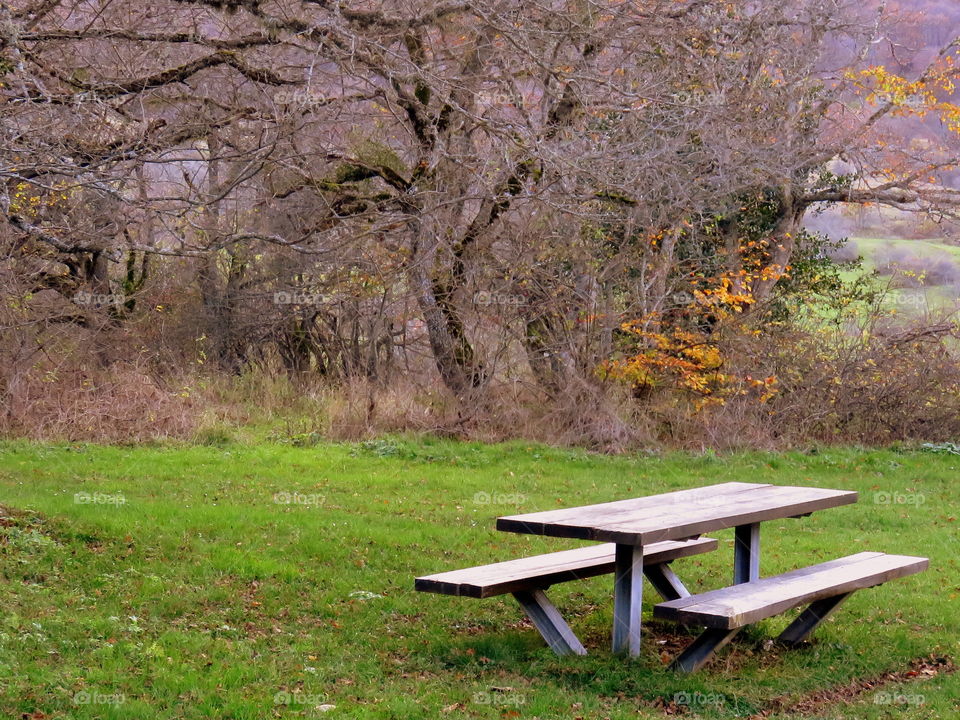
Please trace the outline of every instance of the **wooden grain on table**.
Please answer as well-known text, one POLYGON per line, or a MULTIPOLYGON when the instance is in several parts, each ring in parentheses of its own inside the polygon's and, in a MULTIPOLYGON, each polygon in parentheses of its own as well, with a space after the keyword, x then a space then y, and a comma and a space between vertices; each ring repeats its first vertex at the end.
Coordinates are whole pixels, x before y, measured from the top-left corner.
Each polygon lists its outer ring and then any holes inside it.
POLYGON ((497 529, 505 531, 636 545, 692 537, 717 530, 775 519, 798 516, 824 509, 856 502, 857 492, 832 489, 732 482, 615 502, 497 518, 497 529))

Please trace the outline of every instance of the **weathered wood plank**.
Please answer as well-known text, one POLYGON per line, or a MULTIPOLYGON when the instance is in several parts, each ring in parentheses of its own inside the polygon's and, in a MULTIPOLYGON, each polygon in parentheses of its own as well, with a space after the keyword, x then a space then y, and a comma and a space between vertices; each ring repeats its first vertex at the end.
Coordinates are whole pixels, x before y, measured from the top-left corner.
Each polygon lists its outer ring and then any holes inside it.
MULTIPOLYGON (((553 526, 564 526, 574 529, 580 526, 587 528, 593 523, 614 523, 622 519, 645 517, 655 517, 677 507, 686 508, 700 503, 717 504, 723 497, 770 486, 765 484, 730 482, 703 487, 591 505, 502 517, 497 519, 497 529, 528 534, 548 534, 545 528, 553 526)), ((591 539, 585 536, 568 535, 582 539, 591 539)))
POLYGON ((638 522, 610 524, 595 527, 593 534, 595 538, 616 542, 645 543, 689 536, 732 527, 792 516, 800 512, 811 512, 853 502, 858 498, 855 492, 776 486, 770 486, 725 499, 718 505, 702 505, 686 510, 681 509, 650 519, 645 518, 638 522))
POLYGON ((857 492, 818 488, 726 483, 720 485, 612 503, 498 518, 496 527, 500 530, 630 544, 644 544, 693 536, 720 529, 806 514, 819 510, 856 502, 857 492))
MULTIPOLYGON (((415 589, 419 591, 480 598, 490 597, 526 589, 541 588, 560 583, 614 572, 615 548, 614 544, 601 544, 572 550, 556 552, 487 565, 444 572, 415 579, 415 589)), ((712 551, 718 547, 714 538, 701 538, 683 541, 672 541, 644 546, 645 561, 652 565, 658 565, 682 558, 712 551)))
MULTIPOLYGON (((818 573, 824 570, 836 567, 843 567, 849 565, 854 558, 863 559, 883 556, 881 552, 864 552, 845 557, 790 571, 782 575, 768 577, 763 580, 764 583, 771 584, 787 575, 791 577, 800 577, 818 573)), ((742 591, 734 586, 733 588, 724 588, 695 595, 669 603, 671 608, 680 609, 695 605, 710 595, 717 597, 723 590, 730 590, 737 594, 742 591)))
POLYGON ((880 584, 888 580, 913 574, 926 569, 929 563, 927 558, 867 552, 854 555, 776 576, 658 604, 654 609, 654 616, 687 624, 696 624, 719 629, 739 628, 804 604, 880 584))

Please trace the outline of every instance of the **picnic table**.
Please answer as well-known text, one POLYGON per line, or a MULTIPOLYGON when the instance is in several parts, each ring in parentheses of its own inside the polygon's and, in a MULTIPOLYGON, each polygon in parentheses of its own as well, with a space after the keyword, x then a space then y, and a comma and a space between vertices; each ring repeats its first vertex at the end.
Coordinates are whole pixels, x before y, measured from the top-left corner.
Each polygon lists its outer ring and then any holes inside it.
POLYGON ((497 530, 600 542, 605 544, 416 578, 416 590, 482 597, 512 592, 550 646, 559 653, 587 653, 543 591, 558 582, 612 572, 614 576, 613 652, 639 655, 643 580, 646 576, 666 601, 655 606, 655 616, 707 628, 673 664, 681 670, 692 671, 702 666, 745 625, 805 604, 810 605, 778 638, 791 646, 804 640, 851 592, 926 569, 928 559, 881 553, 861 553, 769 578, 760 578, 760 526, 763 521, 803 517, 817 511, 854 503, 858 496, 854 491, 740 482, 728 482, 703 487, 605 503, 501 517, 496 520, 497 530), (734 527, 733 585, 693 596, 669 565, 672 561, 714 549, 717 541, 702 534, 734 527))
POLYGON ((736 482, 729 482, 699 488, 600 504, 497 518, 497 530, 616 543, 614 579, 614 624, 612 638, 613 652, 629 651, 632 656, 639 655, 643 575, 643 546, 654 542, 692 538, 708 532, 735 527, 734 560, 734 584, 758 580, 760 564, 760 525, 761 521, 808 515, 815 511, 856 502, 858 497, 855 491, 736 482))

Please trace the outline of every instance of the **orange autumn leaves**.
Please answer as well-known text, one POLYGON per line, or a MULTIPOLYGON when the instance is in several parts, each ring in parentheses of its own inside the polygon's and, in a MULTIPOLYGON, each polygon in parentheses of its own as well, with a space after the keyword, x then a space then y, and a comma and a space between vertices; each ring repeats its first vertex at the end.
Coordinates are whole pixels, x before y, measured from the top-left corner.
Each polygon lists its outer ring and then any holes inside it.
POLYGON ((696 411, 712 405, 722 405, 730 396, 753 394, 760 403, 765 403, 777 393, 777 379, 773 376, 759 379, 726 371, 727 362, 718 342, 718 327, 754 303, 755 299, 748 289, 755 276, 742 272, 722 275, 712 286, 696 289, 686 296, 689 301, 685 315, 710 316, 712 330, 699 329, 676 321, 666 326, 660 313, 650 313, 645 317, 622 323, 621 328, 634 348, 634 353, 624 358, 607 362, 600 369, 602 376, 630 383, 636 390, 665 389, 677 390, 691 399, 696 411))

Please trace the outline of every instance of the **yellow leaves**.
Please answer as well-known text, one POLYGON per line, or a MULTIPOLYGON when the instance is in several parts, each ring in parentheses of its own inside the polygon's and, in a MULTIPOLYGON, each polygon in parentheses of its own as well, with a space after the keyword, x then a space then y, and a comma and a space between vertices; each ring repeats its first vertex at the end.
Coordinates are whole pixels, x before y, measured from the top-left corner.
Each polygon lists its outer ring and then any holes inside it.
POLYGON ((37 220, 45 208, 53 208, 64 205, 69 198, 65 191, 67 187, 66 183, 62 182, 53 183, 52 188, 46 188, 19 181, 14 187, 14 191, 10 194, 10 210, 15 214, 23 215, 31 220, 37 220))
POLYGON ((858 82, 857 86, 868 93, 866 99, 870 104, 891 104, 899 109, 920 111, 936 103, 936 97, 933 92, 933 88, 928 82, 920 80, 912 82, 900 76, 890 72, 883 66, 872 66, 860 71, 859 78, 864 82, 858 82))
POLYGON ((713 308, 718 317, 722 319, 729 316, 730 312, 740 313, 746 307, 754 303, 755 299, 749 291, 752 275, 743 271, 735 273, 727 273, 720 277, 717 287, 694 290, 693 297, 699 305, 713 308))
POLYGON ((777 377, 771 376, 762 379, 744 378, 723 371, 727 360, 718 341, 723 322, 756 302, 749 289, 753 280, 782 272, 781 268, 770 265, 757 274, 744 272, 728 273, 708 281, 703 278, 691 278, 692 293, 682 293, 693 300, 681 311, 681 315, 707 316, 711 318, 711 330, 690 329, 685 323, 663 327, 663 316, 654 313, 623 323, 620 328, 634 338, 636 350, 632 356, 608 362, 601 367, 601 372, 608 377, 628 382, 635 388, 677 390, 692 396, 692 404, 696 411, 724 403, 726 398, 735 395, 751 395, 764 404, 778 393, 777 377))
POLYGON ((750 389, 757 393, 758 401, 762 404, 767 402, 779 392, 778 383, 778 379, 774 376, 769 376, 763 379, 754 379, 748 374, 744 379, 748 389, 743 391, 745 395, 750 389))
POLYGON ((894 115, 910 115, 922 118, 934 111, 952 132, 960 133, 960 106, 953 102, 938 100, 938 94, 951 98, 956 90, 954 59, 948 56, 942 62, 942 66, 926 74, 925 79, 912 81, 891 72, 883 66, 872 66, 857 73, 848 73, 847 77, 864 96, 868 104, 892 106, 894 115))
POLYGON ((641 320, 623 323, 622 329, 636 336, 646 347, 633 357, 608 363, 603 368, 608 376, 629 382, 637 387, 655 387, 668 385, 703 396, 709 396, 722 391, 731 379, 719 371, 725 361, 718 347, 705 339, 702 335, 676 327, 666 332, 652 332, 644 329, 645 321, 641 320))

